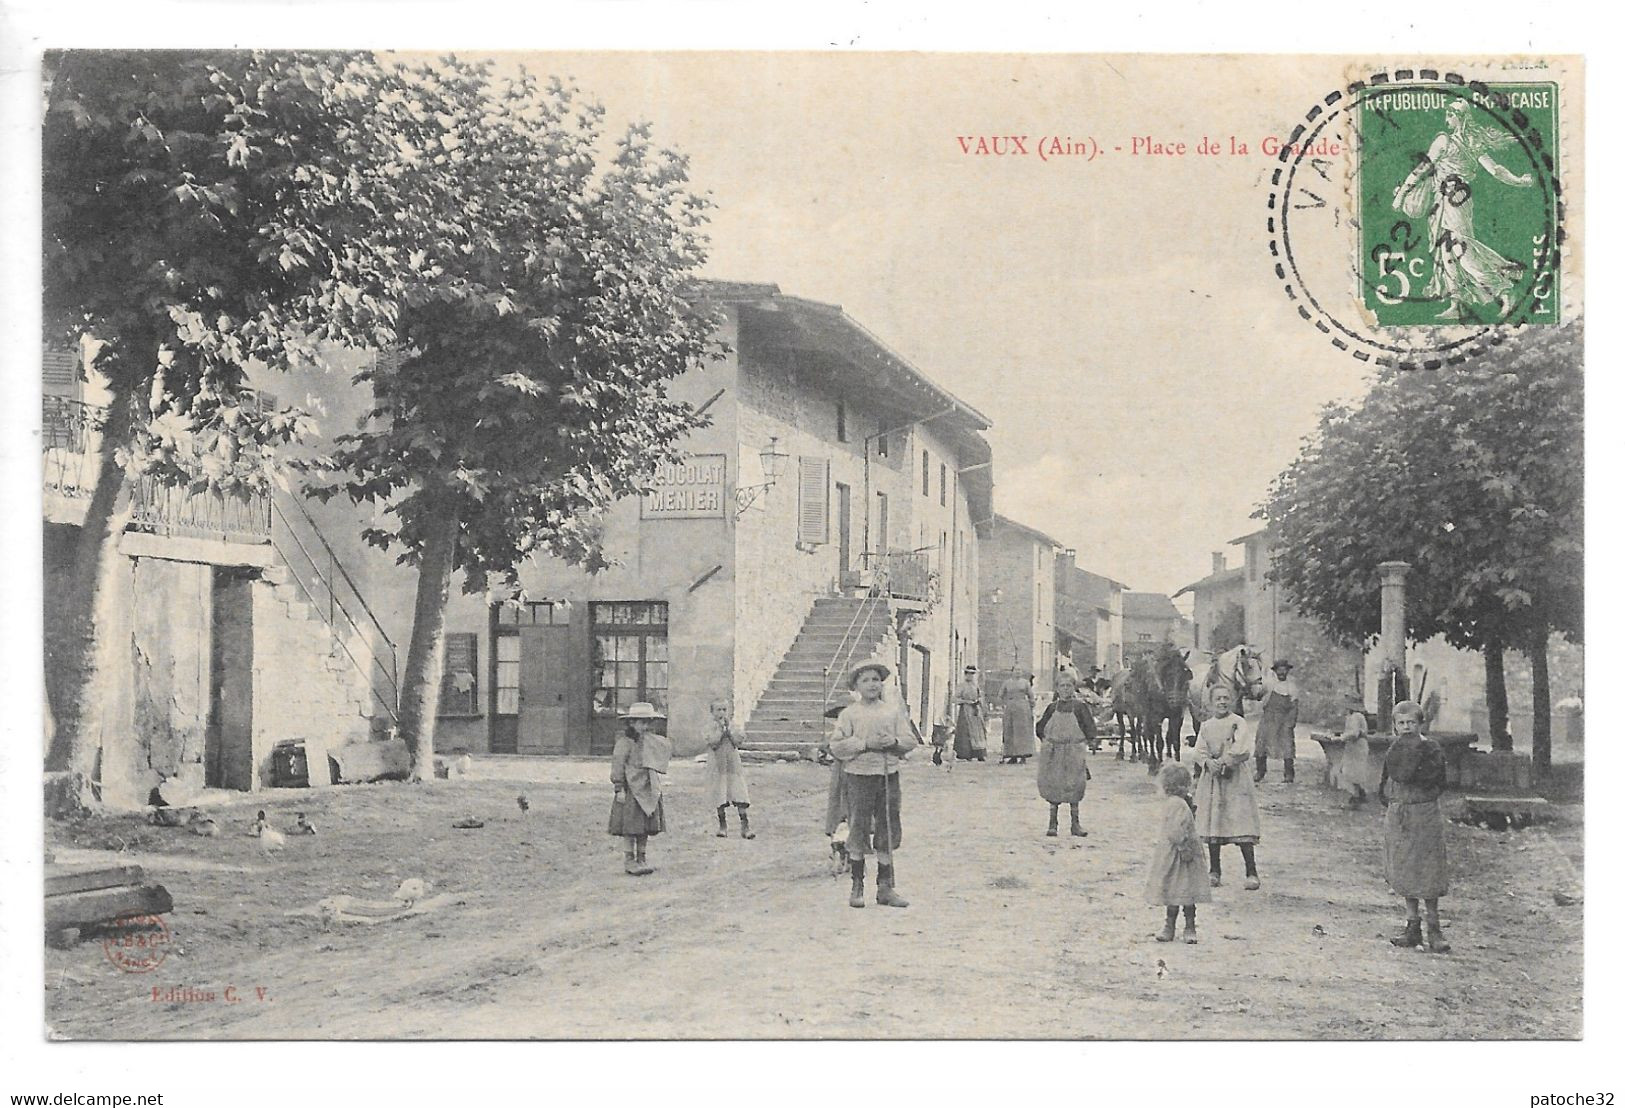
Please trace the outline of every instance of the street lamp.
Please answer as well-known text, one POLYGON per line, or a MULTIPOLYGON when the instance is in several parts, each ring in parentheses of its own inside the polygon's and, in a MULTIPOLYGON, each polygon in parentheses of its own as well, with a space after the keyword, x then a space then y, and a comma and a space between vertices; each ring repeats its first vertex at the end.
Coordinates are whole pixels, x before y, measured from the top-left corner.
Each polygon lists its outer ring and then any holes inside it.
POLYGON ((768 443, 759 452, 760 465, 765 479, 761 484, 736 487, 735 494, 737 509, 735 515, 736 520, 744 514, 758 498, 772 488, 785 473, 789 459, 789 454, 779 449, 777 436, 770 436, 768 443))

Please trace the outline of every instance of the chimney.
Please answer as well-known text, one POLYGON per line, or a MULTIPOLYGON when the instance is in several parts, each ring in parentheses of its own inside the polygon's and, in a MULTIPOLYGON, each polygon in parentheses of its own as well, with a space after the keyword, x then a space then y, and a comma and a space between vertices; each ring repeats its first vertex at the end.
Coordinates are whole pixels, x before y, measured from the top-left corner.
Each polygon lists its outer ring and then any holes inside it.
POLYGON ((1226 568, 1226 554, 1222 551, 1214 551, 1212 554, 1212 573, 1217 574, 1223 572, 1226 568))

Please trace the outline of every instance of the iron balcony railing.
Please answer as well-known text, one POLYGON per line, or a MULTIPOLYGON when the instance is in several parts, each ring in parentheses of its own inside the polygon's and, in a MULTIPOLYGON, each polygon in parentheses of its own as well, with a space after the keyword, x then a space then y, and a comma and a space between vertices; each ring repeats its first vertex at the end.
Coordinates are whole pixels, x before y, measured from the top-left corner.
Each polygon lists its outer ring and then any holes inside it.
POLYGON ((862 557, 871 595, 926 602, 936 599, 937 576, 931 569, 929 549, 916 551, 865 552, 862 557))

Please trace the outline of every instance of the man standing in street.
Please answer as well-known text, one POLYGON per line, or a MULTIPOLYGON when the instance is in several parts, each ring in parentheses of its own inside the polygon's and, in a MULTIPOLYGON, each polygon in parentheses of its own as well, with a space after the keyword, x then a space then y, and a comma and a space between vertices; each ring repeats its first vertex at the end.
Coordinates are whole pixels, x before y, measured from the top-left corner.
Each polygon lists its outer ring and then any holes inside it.
POLYGON ((1268 760, 1273 757, 1283 759, 1283 780, 1287 783, 1294 782, 1295 732, 1299 708, 1299 688, 1290 675, 1294 663, 1279 658, 1272 665, 1270 674, 1265 676, 1263 706, 1256 734, 1255 761, 1255 781, 1262 781, 1267 774, 1268 760))

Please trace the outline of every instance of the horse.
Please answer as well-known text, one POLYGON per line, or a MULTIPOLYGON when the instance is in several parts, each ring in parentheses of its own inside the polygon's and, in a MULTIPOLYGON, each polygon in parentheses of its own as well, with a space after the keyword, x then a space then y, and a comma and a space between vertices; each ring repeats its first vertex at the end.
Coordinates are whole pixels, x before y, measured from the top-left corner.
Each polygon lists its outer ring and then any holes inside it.
MULTIPOLYGON (((1261 700, 1263 696, 1263 667, 1259 653, 1255 648, 1242 644, 1218 654, 1210 654, 1210 662, 1204 670, 1193 670, 1187 694, 1188 707, 1195 730, 1212 714, 1209 698, 1213 688, 1221 685, 1229 688, 1232 694, 1232 704, 1237 715, 1244 716, 1244 699, 1261 700)), ((1189 743, 1194 746, 1194 733, 1189 743)))
POLYGON ((1118 743, 1117 760, 1123 760, 1125 746, 1131 746, 1133 752, 1130 761, 1140 760, 1143 735, 1139 718, 1136 712, 1136 703, 1130 691, 1132 668, 1125 668, 1116 673, 1111 680, 1111 706, 1118 730, 1118 743))
POLYGON ((1159 770, 1165 757, 1171 755, 1176 762, 1181 759, 1179 739, 1191 677, 1187 664, 1187 653, 1165 641, 1151 654, 1136 659, 1127 686, 1133 713, 1137 718, 1145 746, 1145 756, 1148 772, 1154 774, 1159 770))

